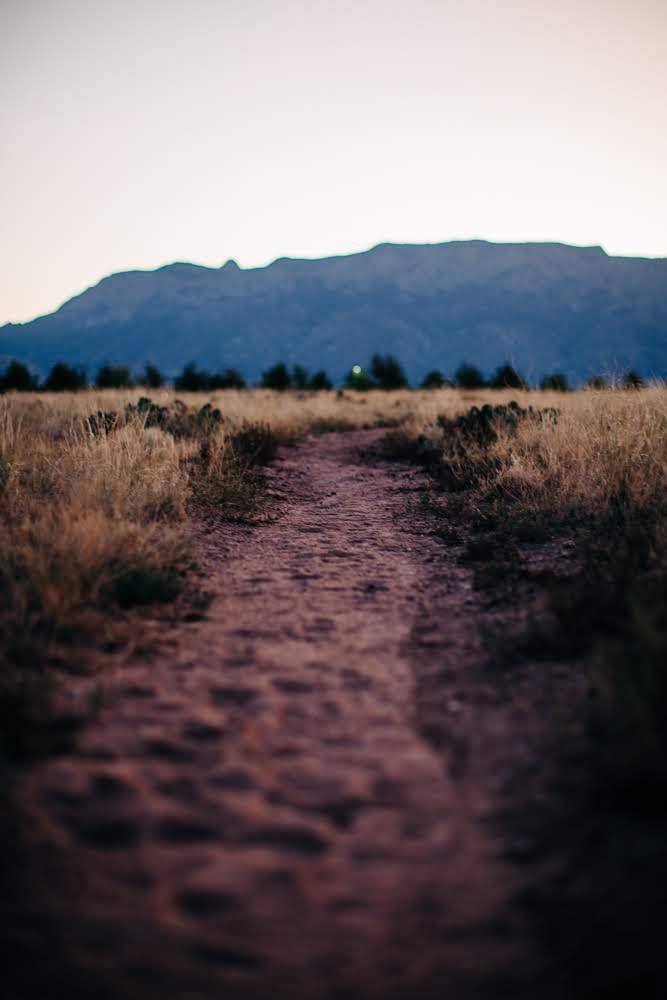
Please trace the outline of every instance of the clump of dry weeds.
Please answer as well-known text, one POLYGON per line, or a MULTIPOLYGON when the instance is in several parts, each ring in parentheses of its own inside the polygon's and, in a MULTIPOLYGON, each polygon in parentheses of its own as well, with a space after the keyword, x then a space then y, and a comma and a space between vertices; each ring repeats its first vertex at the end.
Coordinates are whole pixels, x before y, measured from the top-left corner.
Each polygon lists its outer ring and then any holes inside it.
POLYGON ((90 648, 118 642, 119 620, 130 607, 170 601, 178 594, 192 562, 188 513, 193 502, 206 502, 226 511, 251 510, 261 492, 254 467, 274 457, 277 439, 269 428, 226 420, 210 405, 192 407, 171 398, 157 405, 147 400, 136 402, 117 393, 51 396, 6 396, 0 398, 0 711, 6 742, 17 752, 52 745, 35 734, 45 731, 58 668, 65 663, 80 670, 90 648))
POLYGON ((557 396, 545 393, 519 394, 514 406, 506 394, 483 393, 465 410, 470 398, 450 396, 449 405, 439 414, 417 413, 387 440, 388 453, 424 464, 453 500, 444 502, 444 513, 462 518, 473 531, 464 554, 476 565, 476 580, 500 593, 506 580, 516 577, 519 565, 517 546, 526 542, 549 541, 566 531, 574 540, 582 571, 565 583, 554 578, 550 587, 552 606, 560 626, 558 634, 543 639, 551 642, 553 654, 586 657, 591 691, 591 719, 601 764, 607 772, 633 786, 667 781, 667 553, 667 388, 657 385, 642 391, 583 392, 557 396), (505 419, 513 409, 515 419, 505 419))
POLYGON ((11 394, 0 397, 0 696, 0 712, 15 748, 50 743, 32 737, 45 727, 55 666, 85 664, 88 648, 118 643, 124 614, 132 607, 172 600, 179 593, 191 563, 190 515, 199 506, 231 519, 254 517, 262 508, 265 496, 262 468, 275 457, 278 445, 293 442, 305 433, 397 423, 409 412, 409 393, 381 393, 367 399, 356 394, 328 392, 277 393, 268 390, 216 392, 207 397, 158 390, 143 398, 140 391, 88 391, 75 393, 11 394))

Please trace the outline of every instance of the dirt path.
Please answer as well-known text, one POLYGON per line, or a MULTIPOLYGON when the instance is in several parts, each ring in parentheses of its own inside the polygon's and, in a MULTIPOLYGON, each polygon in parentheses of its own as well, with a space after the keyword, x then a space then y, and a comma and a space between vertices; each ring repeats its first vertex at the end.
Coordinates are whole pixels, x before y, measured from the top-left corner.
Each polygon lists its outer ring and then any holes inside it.
POLYGON ((41 975, 69 995, 102 998, 219 997, 336 998, 524 997, 548 997, 542 956, 513 902, 522 885, 520 871, 507 857, 522 846, 501 840, 494 824, 519 776, 537 771, 534 749, 516 727, 520 707, 500 695, 483 671, 478 632, 480 610, 467 573, 450 559, 419 500, 421 473, 364 456, 381 432, 366 431, 307 440, 284 454, 270 474, 278 515, 273 523, 257 527, 225 524, 201 528, 202 563, 215 598, 205 621, 182 624, 173 654, 129 664, 109 681, 106 708, 84 737, 78 755, 39 766, 23 782, 19 795, 31 822, 33 905, 49 919, 52 960, 41 962, 41 975))

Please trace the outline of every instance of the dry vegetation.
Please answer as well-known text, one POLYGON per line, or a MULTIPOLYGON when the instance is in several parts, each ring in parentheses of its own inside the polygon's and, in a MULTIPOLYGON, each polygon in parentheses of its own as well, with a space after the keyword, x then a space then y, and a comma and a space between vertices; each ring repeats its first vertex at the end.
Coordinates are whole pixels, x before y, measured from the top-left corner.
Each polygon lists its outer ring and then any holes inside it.
POLYGON ((441 445, 441 461, 447 464, 462 486, 474 483, 482 496, 502 496, 519 510, 552 515, 561 518, 569 514, 601 515, 619 503, 627 512, 643 510, 659 501, 667 493, 667 390, 661 386, 641 391, 587 391, 569 394, 512 391, 467 393, 458 391, 423 394, 395 438, 396 445, 422 440, 441 445), (437 425, 438 416, 455 417, 474 407, 506 405, 514 399, 524 409, 557 410, 553 420, 519 420, 515 428, 494 423, 496 438, 491 444, 467 438, 460 452, 437 425))
POLYGON ((189 525, 195 507, 213 508, 224 518, 245 518, 257 513, 263 499, 260 466, 272 458, 278 443, 288 443, 309 430, 339 429, 383 421, 394 400, 338 399, 334 393, 302 395, 227 391, 211 398, 181 394, 182 405, 175 404, 173 392, 153 392, 154 409, 137 407, 141 392, 90 392, 62 394, 8 394, 0 397, 0 724, 6 745, 19 754, 51 748, 51 736, 44 733, 44 724, 52 715, 52 685, 60 670, 85 670, 91 651, 137 648, 143 632, 127 609, 170 601, 180 592, 193 562, 189 525), (224 411, 222 420, 215 419, 218 405, 224 411))
MULTIPOLYGON (((567 597, 554 597, 564 636, 589 637, 587 648, 605 700, 624 703, 623 724, 657 755, 667 698, 667 686, 659 662, 665 649, 665 498, 667 494, 667 389, 657 386, 640 391, 553 393, 434 391, 281 393, 259 390, 178 396, 188 409, 175 406, 173 391, 156 391, 150 395, 168 416, 154 421, 136 405, 140 391, 89 391, 72 394, 10 394, 0 398, 0 602, 2 715, 17 720, 34 711, 36 690, 45 690, 48 665, 73 665, 89 645, 132 640, 119 609, 170 600, 178 594, 192 564, 189 523, 197 504, 229 517, 247 516, 262 505, 260 465, 272 458, 277 443, 289 443, 305 433, 380 425, 389 427, 388 452, 426 465, 446 492, 441 509, 448 517, 464 517, 485 537, 501 562, 509 540, 546 540, 566 530, 576 535, 583 557, 584 575, 567 597), (489 433, 471 434, 454 421, 473 407, 506 405, 512 400, 534 411, 512 421, 491 417, 489 433), (600 645, 599 634, 613 622, 613 647, 600 645), (212 420, 206 402, 222 411, 223 421, 212 420)), ((21 721, 12 723, 14 733, 23 732, 21 721)))
POLYGON ((474 398, 448 394, 449 402, 436 407, 440 420, 426 412, 416 413, 386 441, 388 453, 423 463, 444 490, 435 508, 448 522, 463 524, 467 542, 462 556, 475 566, 477 584, 495 592, 495 599, 511 599, 521 574, 522 550, 531 544, 551 544, 567 535, 573 564, 565 580, 559 572, 557 546, 551 573, 544 571, 542 583, 548 592, 556 628, 523 637, 532 656, 577 658, 588 671, 591 727, 600 771, 636 794, 644 788, 652 805, 656 783, 662 787, 667 780, 667 670, 667 391, 663 385, 640 391, 585 392, 562 395, 542 393, 483 393, 474 398), (456 420, 464 405, 500 407, 496 412, 468 410, 467 420, 456 420), (513 398, 522 410, 505 409, 513 398))

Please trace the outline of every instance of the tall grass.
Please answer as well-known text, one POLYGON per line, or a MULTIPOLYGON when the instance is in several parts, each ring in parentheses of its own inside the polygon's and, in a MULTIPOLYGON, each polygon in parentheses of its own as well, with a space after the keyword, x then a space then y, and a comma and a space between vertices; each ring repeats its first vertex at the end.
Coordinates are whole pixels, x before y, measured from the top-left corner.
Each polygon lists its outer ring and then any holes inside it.
MULTIPOLYGON (((147 413, 135 407, 141 392, 108 390, 73 393, 0 395, 0 632, 0 663, 47 663, 65 637, 71 643, 94 630, 97 640, 105 632, 102 620, 111 605, 142 599, 140 576, 146 579, 145 600, 176 593, 175 578, 183 575, 189 563, 190 512, 194 503, 225 510, 229 517, 252 510, 260 494, 256 465, 271 459, 276 443, 293 441, 306 432, 387 423, 408 406, 406 393, 399 401, 393 394, 376 394, 371 398, 330 393, 279 393, 266 390, 178 395, 194 417, 207 401, 223 410, 221 423, 196 422, 182 433, 147 424, 147 413), (113 416, 110 422, 98 417, 99 413, 113 416)), ((156 405, 173 406, 175 393, 166 390, 150 393, 156 405)))
MULTIPOLYGON (((263 425, 280 441, 292 441, 308 431, 395 424, 404 445, 426 440, 437 444, 441 464, 483 498, 500 498, 517 512, 524 511, 560 518, 568 515, 601 517, 613 510, 631 514, 660 507, 667 493, 667 389, 658 386, 639 392, 522 393, 457 391, 345 393, 277 393, 266 390, 214 392, 209 400, 223 411, 223 422, 204 441, 177 437, 157 427, 145 427, 145 416, 135 411, 126 416, 125 409, 140 393, 118 391, 0 396, 0 615, 5 637, 14 633, 48 634, 71 624, 79 610, 93 606, 113 590, 113 581, 131 565, 180 572, 187 564, 188 510, 194 491, 212 505, 248 487, 248 462, 229 460, 241 427, 263 425), (522 421, 511 433, 501 426, 492 445, 468 441, 457 449, 435 422, 439 416, 454 417, 475 405, 507 403, 512 397, 525 407, 558 407, 557 422, 522 421), (98 410, 120 414, 119 426, 111 433, 93 433, 87 417, 98 410)), ((194 409, 202 406, 202 395, 183 394, 183 402, 194 409)), ((175 394, 165 390, 152 394, 157 403, 169 405, 175 394)))
POLYGON ((183 461, 188 449, 158 430, 145 431, 138 420, 132 420, 112 434, 93 435, 85 420, 76 414, 76 405, 55 408, 41 401, 0 399, 0 467, 3 471, 0 501, 0 618, 4 639, 1 655, 12 660, 47 655, 51 642, 80 623, 83 613, 98 606, 104 595, 112 592, 114 581, 132 566, 177 570, 185 567, 186 542, 185 523, 189 478, 183 461))
POLYGON ((462 485, 473 485, 484 495, 502 496, 517 507, 557 515, 569 513, 602 514, 613 504, 621 504, 630 511, 652 505, 667 492, 667 388, 658 385, 643 391, 621 391, 565 393, 539 392, 446 392, 421 395, 393 441, 394 449, 414 452, 417 442, 432 446, 441 464, 446 465, 462 485), (437 417, 455 418, 474 407, 506 405, 514 399, 523 408, 558 410, 556 420, 520 420, 515 427, 495 424, 496 439, 492 442, 458 441, 438 426, 437 417))
MULTIPOLYGON (((638 524, 651 573, 664 566, 665 500, 667 493, 667 388, 656 386, 645 390, 572 393, 444 390, 354 393, 318 392, 227 391, 210 394, 178 394, 194 416, 206 401, 223 411, 221 423, 195 422, 196 432, 173 433, 161 426, 147 426, 146 413, 135 407, 140 391, 91 391, 69 394, 10 394, 0 397, 0 685, 15 684, 17 670, 64 660, 78 643, 101 642, 117 608, 174 597, 191 561, 190 518, 195 504, 224 510, 233 517, 251 510, 261 492, 255 465, 270 459, 278 442, 288 443, 309 432, 377 426, 394 427, 390 450, 403 455, 424 454, 449 485, 469 492, 470 509, 505 524, 522 517, 540 518, 551 527, 567 522, 606 525, 607 538, 624 539, 631 550, 638 524), (513 398, 523 407, 558 409, 558 420, 523 419, 510 429, 499 423, 493 441, 459 440, 446 423, 476 406, 505 405, 513 398), (88 418, 99 411, 116 414, 112 430, 88 418)), ((624 580, 621 619, 638 619, 634 577, 624 580)), ((174 392, 161 390, 150 394, 161 407, 173 404, 174 392)), ((644 673, 655 691, 663 681, 650 663, 644 673)), ((595 571, 612 578, 622 571, 608 560, 595 571)), ((608 700, 618 699, 621 681, 609 682, 608 700)), ((621 638, 625 648, 635 643, 637 629, 621 638)))
POLYGON ((570 512, 585 514, 603 514, 615 504, 630 512, 644 510, 667 496, 667 391, 662 387, 640 392, 580 393, 561 401, 556 425, 521 422, 515 435, 501 434, 493 452, 500 464, 494 485, 514 500, 529 508, 558 515, 570 512))
POLYGON ((552 655, 574 655, 587 663, 591 695, 591 722, 596 735, 595 746, 603 769, 633 788, 667 782, 667 388, 657 385, 642 391, 585 392, 569 394, 480 394, 474 400, 452 397, 437 415, 450 418, 439 423, 432 413, 417 410, 390 441, 390 450, 426 463, 442 484, 463 494, 448 509, 464 513, 465 521, 478 533, 468 546, 472 554, 495 563, 480 567, 479 578, 497 586, 517 572, 516 540, 549 541, 565 530, 575 539, 580 572, 563 583, 555 577, 549 589, 560 632, 550 637, 552 655), (451 419, 465 411, 464 403, 506 405, 512 396, 527 411, 515 423, 497 417, 490 435, 477 435, 458 428, 451 419))

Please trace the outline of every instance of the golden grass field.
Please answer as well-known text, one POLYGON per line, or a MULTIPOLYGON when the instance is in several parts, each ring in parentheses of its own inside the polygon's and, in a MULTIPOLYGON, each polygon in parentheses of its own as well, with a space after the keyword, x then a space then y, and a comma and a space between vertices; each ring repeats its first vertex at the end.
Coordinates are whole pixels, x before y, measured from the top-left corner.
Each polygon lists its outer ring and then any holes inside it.
MULTIPOLYGON (((120 412, 142 394, 109 390, 64 394, 10 394, 0 398, 0 481, 1 487, 0 560, 3 595, 2 618, 23 630, 67 625, 84 607, 94 605, 111 576, 124 566, 136 564, 181 570, 187 566, 189 509, 193 487, 192 464, 201 443, 188 437, 179 440, 157 428, 145 429, 141 414, 125 419, 113 433, 92 434, 85 418, 99 410, 120 412)), ((304 393, 249 390, 179 396, 188 407, 198 408, 209 401, 223 412, 224 422, 215 433, 215 451, 223 457, 232 432, 247 423, 267 425, 285 443, 311 431, 397 424, 408 438, 430 433, 437 415, 455 416, 475 405, 503 403, 515 398, 522 406, 559 408, 558 424, 523 423, 514 436, 502 435, 491 451, 499 467, 480 484, 483 489, 499 489, 523 508, 560 516, 566 513, 603 514, 612 502, 621 502, 631 510, 642 509, 667 495, 667 388, 658 386, 639 392, 606 391, 563 394, 450 390, 347 393, 341 398, 334 392, 304 393)), ((153 401, 165 405, 174 399, 173 391, 151 392, 153 401)), ((227 475, 239 476, 230 464, 227 475)))
MULTIPOLYGON (((525 420, 511 435, 500 430, 496 441, 482 451, 472 442, 462 458, 460 450, 447 455, 454 472, 458 463, 473 469, 471 510, 491 498, 510 515, 533 514, 555 524, 567 518, 591 518, 602 524, 612 511, 631 518, 650 512, 651 544, 663 561, 665 534, 664 499, 667 494, 667 387, 656 385, 639 391, 583 391, 571 393, 463 390, 281 393, 268 390, 229 390, 212 394, 179 394, 181 401, 195 414, 206 402, 222 411, 223 422, 205 431, 176 436, 156 426, 146 427, 146 414, 124 411, 146 391, 84 391, 77 393, 11 393, 0 397, 0 617, 6 673, 25 663, 44 662, 73 637, 92 634, 99 643, 114 625, 120 585, 147 577, 159 600, 175 595, 193 563, 191 522, 201 504, 218 508, 224 517, 253 510, 261 500, 261 487, 251 461, 235 452, 235 435, 245 427, 268 427, 279 443, 287 444, 308 433, 385 425, 404 448, 442 433, 436 426, 437 416, 456 417, 474 406, 506 404, 514 398, 522 407, 558 408, 558 421, 525 420), (96 429, 88 418, 99 411, 118 414, 114 430, 96 429)), ((173 406, 174 391, 150 391, 154 403, 173 406)))

